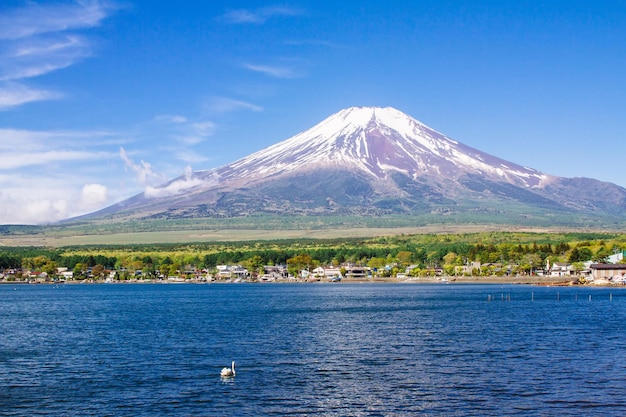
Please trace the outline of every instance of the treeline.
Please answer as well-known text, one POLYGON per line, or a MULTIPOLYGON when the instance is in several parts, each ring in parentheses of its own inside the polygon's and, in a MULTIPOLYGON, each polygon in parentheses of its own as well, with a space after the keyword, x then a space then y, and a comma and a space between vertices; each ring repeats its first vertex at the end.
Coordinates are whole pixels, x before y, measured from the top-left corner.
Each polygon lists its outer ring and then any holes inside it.
POLYGON ((89 246, 53 249, 43 248, 0 248, 0 269, 21 268, 48 271, 61 267, 76 271, 83 271, 97 266, 101 269, 125 269, 131 271, 160 272, 166 274, 175 274, 188 268, 211 269, 223 264, 239 264, 255 270, 264 265, 285 265, 295 258, 304 254, 315 265, 338 265, 349 263, 376 267, 390 263, 405 267, 411 265, 421 268, 446 267, 451 268, 477 261, 482 263, 522 265, 522 269, 539 268, 548 262, 567 262, 602 261, 615 252, 626 247, 626 234, 567 234, 487 232, 470 234, 457 234, 405 235, 367 239, 297 240, 215 243, 112 246, 93 247, 89 246))
POLYGON ((90 267, 101 265, 110 269, 114 268, 117 263, 117 258, 97 254, 95 255, 64 255, 63 251, 56 250, 36 249, 38 250, 30 249, 24 250, 23 252, 19 249, 14 249, 10 251, 0 251, 0 270, 21 268, 32 269, 37 269, 48 263, 54 263, 55 267, 65 267, 69 269, 74 269, 78 263, 90 267))

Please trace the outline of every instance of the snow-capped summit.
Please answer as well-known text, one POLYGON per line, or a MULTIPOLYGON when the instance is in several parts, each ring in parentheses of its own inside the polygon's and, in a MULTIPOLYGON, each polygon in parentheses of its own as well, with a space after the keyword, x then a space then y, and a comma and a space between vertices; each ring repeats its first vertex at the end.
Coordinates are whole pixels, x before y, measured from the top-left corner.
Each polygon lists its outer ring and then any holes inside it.
POLYGON ((357 169, 378 178, 383 178, 393 171, 401 172, 414 179, 424 175, 443 175, 452 179, 464 174, 471 173, 508 181, 527 187, 537 187, 550 178, 545 174, 513 164, 461 144, 445 136, 415 119, 391 107, 353 107, 337 112, 313 127, 286 140, 243 158, 220 170, 222 179, 244 178, 249 181, 291 172, 323 168, 357 169))

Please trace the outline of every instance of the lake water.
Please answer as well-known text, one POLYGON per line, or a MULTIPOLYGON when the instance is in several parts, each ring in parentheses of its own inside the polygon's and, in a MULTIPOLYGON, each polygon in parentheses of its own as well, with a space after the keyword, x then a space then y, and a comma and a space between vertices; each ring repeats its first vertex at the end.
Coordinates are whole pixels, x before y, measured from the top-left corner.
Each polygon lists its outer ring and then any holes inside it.
POLYGON ((626 289, 481 285, 352 284, 70 285, 6 285, 0 285, 0 416, 258 416, 262 415, 369 416, 626 416, 626 289), (218 373, 235 359, 237 376, 224 380, 218 373))

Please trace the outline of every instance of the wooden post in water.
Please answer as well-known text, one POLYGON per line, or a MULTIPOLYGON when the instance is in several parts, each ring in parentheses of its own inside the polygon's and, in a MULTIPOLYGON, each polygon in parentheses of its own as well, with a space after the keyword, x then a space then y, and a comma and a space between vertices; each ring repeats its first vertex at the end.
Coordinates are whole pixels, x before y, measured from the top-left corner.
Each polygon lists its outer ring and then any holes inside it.
POLYGON ((612 303, 612 293, 610 293, 610 300, 612 303))
POLYGON ((531 292, 531 301, 535 302, 534 301, 534 292, 531 292))
POLYGON ((560 301, 560 294, 557 290, 557 301, 560 301))
POLYGON ((593 300, 592 299, 591 293, 589 296, 589 301, 593 300))

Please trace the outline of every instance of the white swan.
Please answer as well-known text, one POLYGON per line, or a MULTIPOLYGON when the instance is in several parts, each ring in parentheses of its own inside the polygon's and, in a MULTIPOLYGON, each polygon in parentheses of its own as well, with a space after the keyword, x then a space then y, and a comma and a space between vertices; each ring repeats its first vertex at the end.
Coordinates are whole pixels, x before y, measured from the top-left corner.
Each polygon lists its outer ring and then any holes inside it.
POLYGON ((232 377, 236 375, 235 368, 235 361, 233 361, 231 365, 231 368, 225 367, 221 370, 220 375, 223 377, 232 377))

